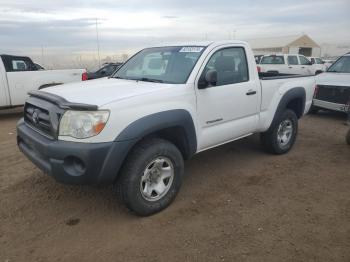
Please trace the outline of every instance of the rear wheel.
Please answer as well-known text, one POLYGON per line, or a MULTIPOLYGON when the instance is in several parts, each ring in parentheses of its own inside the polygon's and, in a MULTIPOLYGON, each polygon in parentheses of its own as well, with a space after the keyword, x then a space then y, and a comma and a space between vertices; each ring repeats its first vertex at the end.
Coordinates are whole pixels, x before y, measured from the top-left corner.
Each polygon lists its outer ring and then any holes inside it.
POLYGON ((122 170, 116 186, 120 195, 121 199, 128 208, 137 214, 143 216, 147 216, 159 212, 168 206, 175 198, 180 188, 184 171, 184 165, 182 155, 175 145, 165 140, 156 138, 152 138, 141 142, 134 148, 128 157, 122 170))
POLYGON ((268 131, 261 134, 261 141, 263 146, 265 150, 271 153, 278 154, 282 154, 286 153, 291 149, 295 142, 297 134, 298 128, 298 120, 296 114, 291 110, 288 109, 281 113, 276 121, 274 121, 268 131))

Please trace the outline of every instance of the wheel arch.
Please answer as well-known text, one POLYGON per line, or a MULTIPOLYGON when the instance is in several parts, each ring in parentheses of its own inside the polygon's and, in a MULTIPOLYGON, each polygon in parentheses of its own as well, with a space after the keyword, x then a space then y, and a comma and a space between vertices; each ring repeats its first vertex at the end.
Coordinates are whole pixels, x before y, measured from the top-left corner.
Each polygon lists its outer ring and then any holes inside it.
POLYGON ((190 114, 187 110, 177 109, 157 113, 145 116, 129 124, 115 139, 112 147, 106 157, 105 162, 98 179, 100 182, 107 183, 107 182, 114 183, 117 181, 120 171, 133 148, 138 144, 145 139, 153 137, 157 137, 165 139, 174 144, 180 151, 184 159, 187 159, 196 153, 197 145, 196 133, 194 123, 190 114))
POLYGON ((191 114, 187 110, 181 109, 174 109, 176 110, 171 110, 160 112, 145 116, 131 123, 116 137, 115 141, 119 142, 122 141, 133 141, 133 145, 132 147, 140 141, 148 137, 159 137, 167 140, 175 144, 181 152, 184 158, 187 159, 194 155, 197 149, 197 140, 195 128, 191 114))
POLYGON ((305 89, 302 87, 296 87, 287 91, 283 96, 280 101, 278 105, 274 116, 272 122, 270 126, 273 126, 274 124, 278 119, 279 114, 284 110, 289 109, 293 111, 297 116, 299 119, 303 116, 305 108, 306 94, 305 89))

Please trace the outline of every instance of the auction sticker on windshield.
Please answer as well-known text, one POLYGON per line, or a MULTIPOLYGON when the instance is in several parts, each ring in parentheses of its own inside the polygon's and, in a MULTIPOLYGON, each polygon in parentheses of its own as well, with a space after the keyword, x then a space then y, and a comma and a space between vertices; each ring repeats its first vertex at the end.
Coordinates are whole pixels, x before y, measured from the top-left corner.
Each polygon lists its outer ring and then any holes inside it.
POLYGON ((202 51, 203 49, 203 47, 183 47, 178 51, 181 52, 187 52, 198 53, 202 51))

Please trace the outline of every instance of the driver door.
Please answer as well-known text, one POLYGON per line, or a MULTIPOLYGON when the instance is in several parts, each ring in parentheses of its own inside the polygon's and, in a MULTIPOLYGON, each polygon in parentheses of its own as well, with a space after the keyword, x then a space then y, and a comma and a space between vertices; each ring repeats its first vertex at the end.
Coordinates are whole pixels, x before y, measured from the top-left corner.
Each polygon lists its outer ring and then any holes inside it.
POLYGON ((197 99, 198 124, 199 128, 199 150, 203 150, 235 139, 254 132, 256 128, 258 119, 258 111, 260 95, 260 83, 258 78, 254 79, 253 74, 248 65, 246 53, 244 47, 231 47, 216 48, 208 57, 202 70, 196 85, 197 99), (217 72, 217 83, 213 86, 208 86, 202 89, 198 89, 198 82, 202 82, 205 75, 209 70, 217 72))

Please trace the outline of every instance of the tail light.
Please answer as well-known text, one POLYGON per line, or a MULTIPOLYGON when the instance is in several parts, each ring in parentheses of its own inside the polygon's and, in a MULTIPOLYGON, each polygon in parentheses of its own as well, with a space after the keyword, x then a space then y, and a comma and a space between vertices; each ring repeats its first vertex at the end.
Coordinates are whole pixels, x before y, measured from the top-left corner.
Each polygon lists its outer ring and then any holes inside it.
POLYGON ((261 67, 259 66, 257 66, 257 70, 259 74, 261 71, 261 67))
POLYGON ((314 93, 313 98, 316 98, 317 94, 319 90, 319 86, 317 85, 315 85, 314 93))
POLYGON ((87 72, 84 72, 82 75, 82 81, 84 81, 88 80, 88 77, 87 72))

